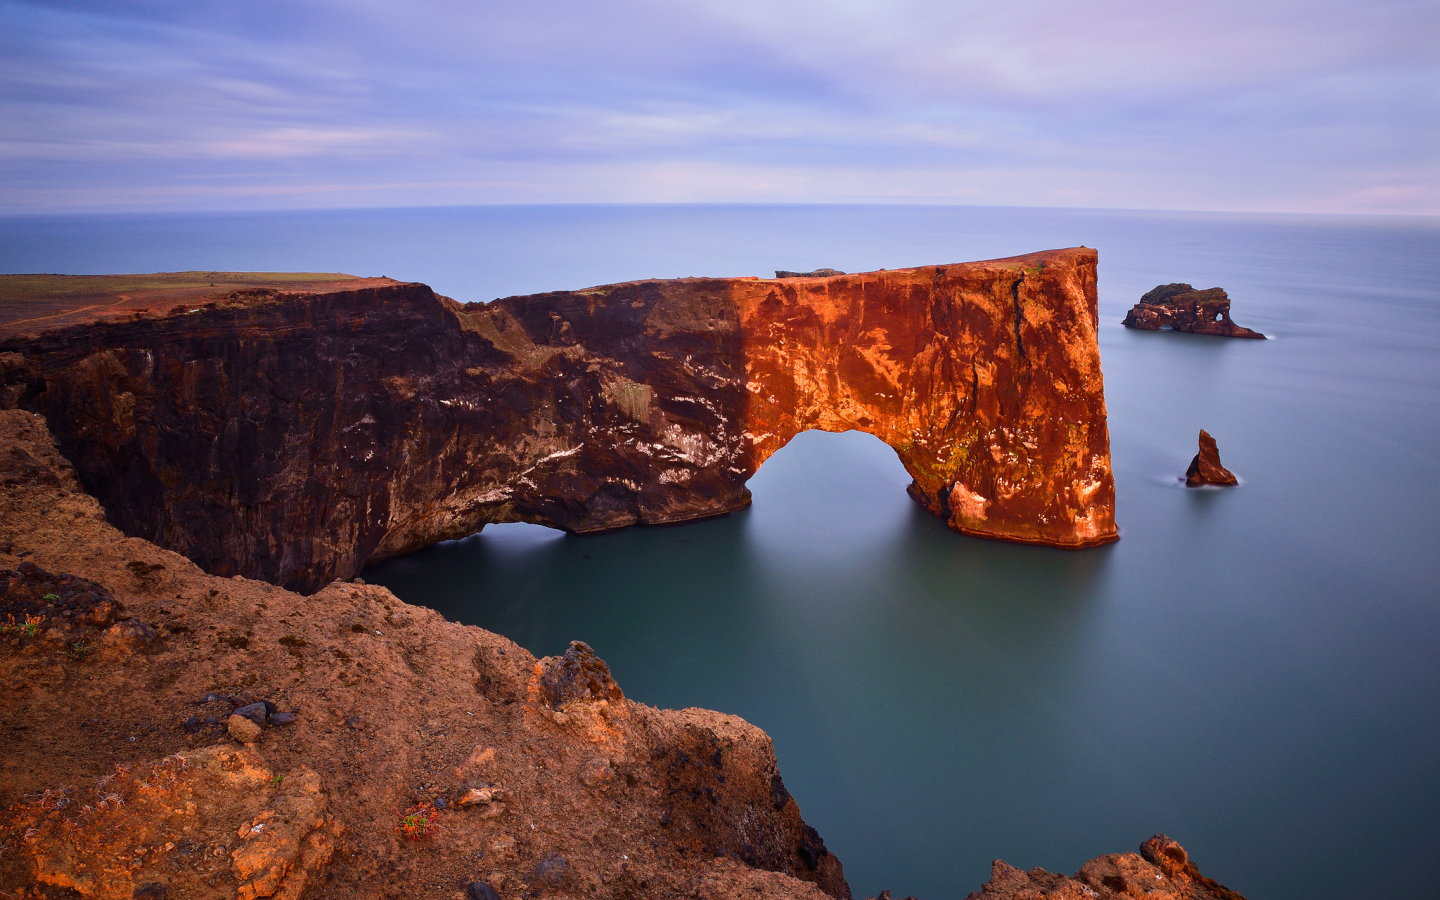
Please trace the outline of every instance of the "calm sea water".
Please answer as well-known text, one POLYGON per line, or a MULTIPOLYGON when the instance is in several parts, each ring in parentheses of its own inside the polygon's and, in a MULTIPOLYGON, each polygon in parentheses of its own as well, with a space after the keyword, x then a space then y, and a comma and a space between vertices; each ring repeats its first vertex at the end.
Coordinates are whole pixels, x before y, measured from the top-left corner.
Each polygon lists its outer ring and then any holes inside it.
POLYGON ((931 900, 962 897, 987 879, 991 859, 1070 872, 1095 854, 1131 849, 1157 830, 1181 840, 1204 871, 1257 900, 1433 896, 1440 778, 1440 221, 973 208, 663 207, 520 207, 267 214, 116 216, 0 220, 0 271, 94 273, 194 269, 343 271, 424 281, 462 301, 655 276, 768 274, 773 268, 862 270, 981 259, 1078 244, 1100 248, 1101 338, 1123 540, 1106 548, 1075 553, 963 539, 911 505, 895 454, 868 435, 803 433, 752 479, 753 508, 725 519, 578 539, 534 526, 504 526, 373 568, 365 576, 452 618, 502 632, 542 656, 583 638, 609 661, 629 697, 664 707, 704 706, 742 715, 773 735, 787 783, 863 898, 885 887, 931 900), (1124 330, 1118 320, 1145 289, 1174 280, 1228 289, 1237 321, 1274 337, 1265 343, 1124 330), (1244 480, 1239 489, 1190 491, 1177 486, 1203 426, 1217 437, 1224 462, 1244 480))

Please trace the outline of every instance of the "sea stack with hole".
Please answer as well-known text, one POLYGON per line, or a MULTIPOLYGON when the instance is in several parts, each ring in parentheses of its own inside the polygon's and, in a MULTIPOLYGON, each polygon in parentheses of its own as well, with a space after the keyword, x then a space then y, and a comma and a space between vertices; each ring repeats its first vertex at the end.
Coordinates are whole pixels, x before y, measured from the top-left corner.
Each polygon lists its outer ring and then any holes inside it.
POLYGON ((1145 294, 1126 316, 1123 323, 1126 327, 1143 330, 1159 330, 1168 329, 1190 333, 1242 338, 1266 339, 1264 334, 1235 324, 1230 317, 1230 300, 1225 290, 1218 287, 1198 291, 1185 282, 1158 286, 1145 294))

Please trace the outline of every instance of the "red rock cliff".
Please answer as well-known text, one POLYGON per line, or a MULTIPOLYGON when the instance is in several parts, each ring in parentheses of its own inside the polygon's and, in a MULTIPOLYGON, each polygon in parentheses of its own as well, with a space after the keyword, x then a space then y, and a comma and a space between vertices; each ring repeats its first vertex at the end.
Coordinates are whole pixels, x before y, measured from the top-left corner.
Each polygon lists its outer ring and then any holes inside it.
POLYGON ((582 533, 723 514, 748 504, 745 483, 765 459, 804 429, 865 430, 892 445, 914 480, 909 492, 963 534, 1076 549, 1115 540, 1114 494, 1098 348, 1095 250, 1069 249, 995 261, 814 278, 645 281, 460 305, 421 285, 375 280, 190 291, 173 307, 162 290, 140 309, 128 294, 125 319, 102 320, 74 309, 0 326, 0 404, 42 412, 83 481, 121 529, 183 553, 215 574, 245 574, 309 592, 370 562, 476 532, 491 522, 528 521, 582 533))

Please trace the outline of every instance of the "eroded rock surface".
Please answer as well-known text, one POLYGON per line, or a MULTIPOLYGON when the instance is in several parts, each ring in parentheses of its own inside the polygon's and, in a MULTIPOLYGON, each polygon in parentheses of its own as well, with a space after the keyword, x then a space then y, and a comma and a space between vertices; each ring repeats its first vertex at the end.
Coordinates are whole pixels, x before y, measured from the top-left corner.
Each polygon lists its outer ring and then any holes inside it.
POLYGON ((1127 314, 1122 323, 1127 327, 1145 330, 1160 330, 1167 327, 1176 331, 1228 337, 1266 339, 1264 334, 1234 324, 1230 316, 1230 300, 1224 290, 1219 287, 1196 291, 1190 284, 1173 283, 1158 286, 1145 294, 1127 314))
POLYGON ((1114 493, 1098 347, 1095 251, 1079 248, 986 262, 833 276, 645 281, 460 305, 420 285, 379 280, 187 293, 177 305, 153 291, 149 307, 87 322, 79 311, 61 313, 0 326, 0 403, 43 413, 84 485, 123 531, 180 552, 215 575, 244 574, 310 593, 377 560, 476 532, 489 522, 528 521, 581 533, 724 514, 749 503, 745 483, 768 456, 805 429, 866 431, 892 445, 913 479, 910 495, 958 532, 1076 549, 1115 540, 1114 493))
POLYGON ((1072 878, 1037 868, 1026 872, 998 860, 993 863, 991 880, 979 891, 969 894, 966 900, 1121 900, 1125 898, 1145 898, 1149 900, 1245 900, 1242 896, 1200 873, 1181 846, 1163 834, 1157 834, 1142 844, 1139 853, 1108 854, 1089 861, 1072 878))
POLYGON ((80 785, 46 790, 36 800, 10 808, 14 830, 24 834, 22 845, 33 861, 36 883, 73 890, 88 900, 126 900, 143 895, 183 898, 299 898, 311 876, 329 862, 338 835, 316 773, 307 769, 277 775, 254 750, 219 745, 176 753, 159 761, 117 765, 112 771, 80 785), (226 885, 216 888, 216 874, 226 875, 226 885))
POLYGON ((1199 450, 1187 468, 1186 477, 1186 486, 1197 487, 1209 485, 1226 486, 1239 484, 1237 477, 1221 464, 1217 442, 1209 433, 1202 429, 1198 437, 1199 450))

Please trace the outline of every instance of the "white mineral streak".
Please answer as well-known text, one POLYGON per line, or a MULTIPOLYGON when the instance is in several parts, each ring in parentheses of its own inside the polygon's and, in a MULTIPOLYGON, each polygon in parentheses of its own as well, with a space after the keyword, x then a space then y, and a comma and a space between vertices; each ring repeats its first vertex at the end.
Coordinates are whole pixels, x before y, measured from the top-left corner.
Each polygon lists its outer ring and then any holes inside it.
POLYGON ((570 457, 579 453, 584 445, 578 445, 570 449, 553 452, 543 457, 521 472, 517 479, 524 483, 530 483, 525 478, 528 474, 545 463, 556 459, 570 457))
POLYGON ((950 506, 953 511, 958 511, 964 518, 979 519, 985 519, 987 509, 991 501, 984 497, 970 490, 958 480, 953 486, 950 497, 950 506))
POLYGON ((676 450, 683 460, 697 467, 705 467, 723 458, 723 452, 712 446, 705 436, 688 432, 677 425, 671 424, 662 434, 663 443, 676 450))
POLYGON ((730 380, 725 378, 710 368, 693 364, 693 356, 687 355, 681 364, 683 369, 688 373, 699 378, 705 379, 719 386, 728 385, 730 380))
POLYGON ((714 403, 703 397, 698 397, 683 395, 677 395, 669 399, 675 402, 687 402, 702 405, 714 415, 721 422, 729 421, 717 408, 714 403))

